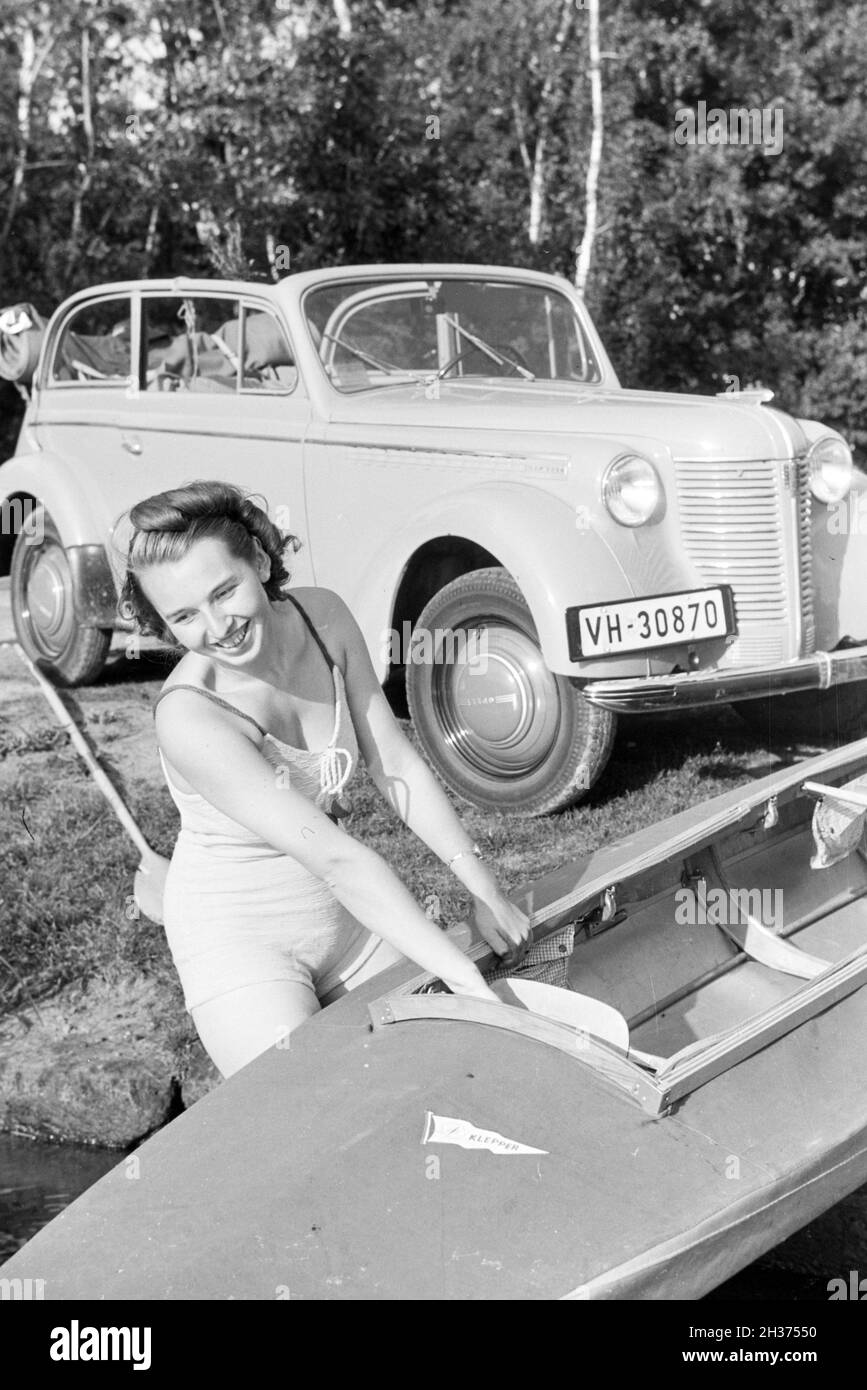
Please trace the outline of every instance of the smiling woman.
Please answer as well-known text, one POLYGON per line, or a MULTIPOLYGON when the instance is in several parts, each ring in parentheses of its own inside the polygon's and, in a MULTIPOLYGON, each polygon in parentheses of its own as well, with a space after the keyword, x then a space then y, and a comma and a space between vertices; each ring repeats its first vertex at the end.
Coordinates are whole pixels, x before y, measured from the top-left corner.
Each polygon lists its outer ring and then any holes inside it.
POLYGON ((381 690, 360 630, 342 600, 330 590, 308 588, 288 593, 284 553, 293 544, 242 491, 224 483, 200 482, 146 499, 131 510, 132 535, 120 608, 140 629, 186 649, 155 703, 156 728, 165 780, 181 815, 181 828, 167 879, 164 914, 168 942, 198 1034, 218 1068, 227 1076, 285 1037, 319 1008, 407 955, 459 993, 495 998, 472 962, 429 919, 385 861, 342 830, 343 795, 362 756, 383 796, 473 894, 477 931, 508 963, 517 960, 529 944, 529 922, 499 889, 430 770, 402 734, 381 690))

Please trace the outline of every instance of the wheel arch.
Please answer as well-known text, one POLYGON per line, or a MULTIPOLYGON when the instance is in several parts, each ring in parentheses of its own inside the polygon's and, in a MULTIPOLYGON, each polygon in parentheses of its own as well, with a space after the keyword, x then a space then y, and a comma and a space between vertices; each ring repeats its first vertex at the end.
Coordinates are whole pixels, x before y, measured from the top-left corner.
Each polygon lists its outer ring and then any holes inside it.
POLYGON ((501 565, 501 560, 476 542, 464 536, 452 535, 439 535, 421 543, 409 558, 404 569, 394 597, 392 611, 392 625, 398 633, 403 632, 403 623, 407 622, 414 627, 420 614, 432 597, 447 584, 459 577, 474 570, 501 565))
MULTIPOLYGON (((360 586, 380 595, 393 594, 381 614, 399 635, 404 621, 415 622, 423 607, 445 584, 474 569, 500 565, 510 573, 519 586, 536 625, 543 657, 551 670, 571 675, 575 667, 569 660, 564 609, 579 600, 590 603, 633 597, 633 588, 619 561, 592 525, 577 529, 575 508, 568 500, 521 485, 480 486, 466 491, 430 511, 400 538, 404 560, 394 580, 394 543, 389 548, 387 568, 384 556, 378 581, 360 586), (472 528, 467 526, 467 514, 472 514, 472 528)), ((378 641, 370 644, 376 662, 382 635, 377 629, 378 641)), ((388 674, 386 662, 379 656, 380 678, 388 674)), ((364 627, 377 628, 375 621, 364 627)))
POLYGON ((42 505, 50 515, 66 547, 99 544, 107 549, 113 523, 104 504, 83 479, 72 476, 68 465, 53 455, 41 454, 37 457, 14 458, 0 468, 0 508, 8 500, 30 498, 34 505, 42 505))
POLYGON ((0 506, 2 514, 2 525, 0 525, 0 577, 7 577, 11 574, 12 556, 17 538, 27 519, 40 504, 40 499, 32 492, 19 488, 8 494, 4 494, 0 506))

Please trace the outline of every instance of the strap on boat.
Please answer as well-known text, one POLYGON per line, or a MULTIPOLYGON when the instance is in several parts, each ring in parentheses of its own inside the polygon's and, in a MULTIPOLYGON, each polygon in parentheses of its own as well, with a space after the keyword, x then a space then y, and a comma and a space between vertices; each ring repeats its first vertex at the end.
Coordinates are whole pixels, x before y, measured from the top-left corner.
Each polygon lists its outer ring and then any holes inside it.
POLYGON ((831 962, 806 952, 771 931, 750 913, 743 914, 735 892, 727 883, 718 852, 712 845, 707 851, 712 872, 704 877, 717 880, 713 886, 723 890, 727 895, 730 910, 725 915, 728 920, 716 920, 709 910, 708 917, 745 954, 769 968, 804 979, 812 979, 830 968, 831 962))

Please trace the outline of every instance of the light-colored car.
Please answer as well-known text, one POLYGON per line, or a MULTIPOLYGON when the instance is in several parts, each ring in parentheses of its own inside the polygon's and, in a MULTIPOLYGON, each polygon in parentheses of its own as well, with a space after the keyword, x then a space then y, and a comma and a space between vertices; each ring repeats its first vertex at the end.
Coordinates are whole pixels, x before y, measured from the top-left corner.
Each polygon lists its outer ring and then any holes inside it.
POLYGON ((561 277, 489 265, 397 265, 339 268, 291 275, 276 285, 187 279, 118 283, 82 291, 61 305, 46 328, 16 455, 0 469, 4 569, 11 572, 15 626, 27 651, 70 685, 97 678, 116 626, 118 519, 137 499, 196 478, 227 479, 263 495, 278 526, 301 537, 292 581, 330 587, 345 597, 361 624, 380 678, 405 667, 410 712, 428 757, 450 787, 480 807, 542 813, 570 804, 595 782, 610 755, 617 713, 697 706, 833 685, 867 677, 864 542, 857 525, 839 524, 855 478, 850 451, 837 432, 768 407, 766 392, 707 397, 623 390, 582 301, 561 277))

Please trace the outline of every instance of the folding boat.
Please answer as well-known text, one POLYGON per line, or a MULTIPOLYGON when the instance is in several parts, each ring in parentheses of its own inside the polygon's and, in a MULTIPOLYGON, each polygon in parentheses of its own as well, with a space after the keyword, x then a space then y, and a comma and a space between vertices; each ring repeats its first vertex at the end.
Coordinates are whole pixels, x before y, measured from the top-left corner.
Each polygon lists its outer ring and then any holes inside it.
MULTIPOLYGON (((660 1299, 700 1297, 867 1181, 867 863, 863 850, 867 753, 866 738, 717 797, 528 883, 515 896, 533 912, 535 940, 564 941, 563 981, 622 1015, 629 1032, 618 1043, 563 1018, 561 1009, 454 997, 412 965, 398 966, 328 1008, 156 1134, 30 1241, 0 1271, 3 1278, 43 1279, 46 1298, 201 1299, 660 1299), (814 827, 829 808, 843 809, 844 830, 830 816, 830 845, 816 842, 814 827)), ((495 962, 482 942, 466 947, 484 970, 495 962)), ((582 1001, 559 989, 568 1016, 582 1001)))

